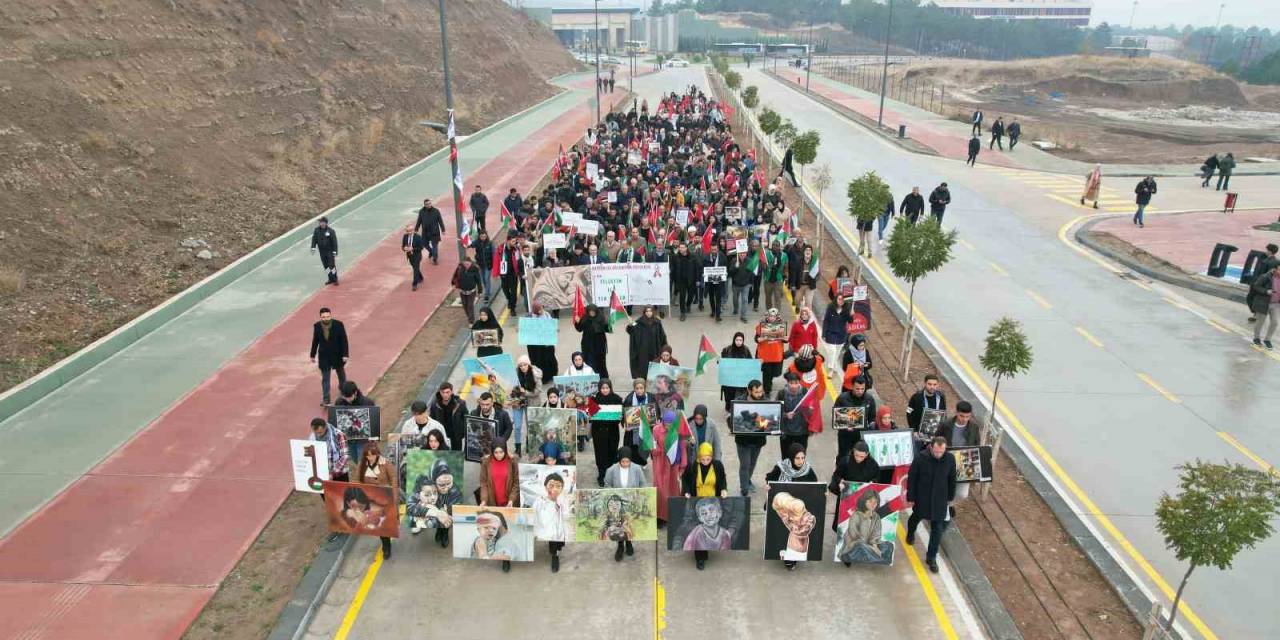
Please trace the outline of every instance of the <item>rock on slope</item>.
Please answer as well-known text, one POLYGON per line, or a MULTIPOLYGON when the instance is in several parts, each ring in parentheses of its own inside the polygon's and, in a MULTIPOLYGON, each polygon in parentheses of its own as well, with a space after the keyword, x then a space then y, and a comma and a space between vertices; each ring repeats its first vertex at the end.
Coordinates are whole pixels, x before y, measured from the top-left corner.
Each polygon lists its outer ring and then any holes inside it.
MULTIPOLYGON (((396 0, 5 0, 0 6, 0 314, 7 330, 0 344, 0 389, 8 388, 278 234, 443 145, 443 138, 416 125, 419 118, 445 119, 436 3, 396 0)), ((460 129, 474 130, 549 96, 556 90, 543 79, 575 68, 549 31, 497 0, 449 2, 451 60, 460 129)))

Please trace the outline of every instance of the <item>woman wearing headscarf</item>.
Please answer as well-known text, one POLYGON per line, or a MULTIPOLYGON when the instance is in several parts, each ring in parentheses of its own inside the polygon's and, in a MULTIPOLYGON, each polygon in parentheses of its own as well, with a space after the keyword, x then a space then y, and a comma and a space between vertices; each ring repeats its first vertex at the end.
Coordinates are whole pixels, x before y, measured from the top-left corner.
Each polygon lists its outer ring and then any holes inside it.
POLYGON ((658 356, 663 346, 667 344, 667 337, 661 320, 657 317, 653 306, 645 306, 640 317, 626 327, 629 337, 629 357, 631 378, 646 378, 649 363, 658 356))
POLYGON ((654 485, 657 489, 658 498, 657 513, 659 528, 664 527, 668 517, 667 498, 680 495, 680 479, 689 462, 687 458, 688 435, 684 433, 678 434, 678 441, 673 450, 677 451, 677 458, 674 462, 669 458, 664 446, 669 429, 675 429, 678 418, 675 411, 666 411, 661 415, 658 423, 653 426, 653 434, 654 448, 648 452, 649 460, 654 485))
POLYGON ((829 280, 827 293, 829 302, 834 302, 838 293, 840 293, 839 280, 851 278, 849 266, 845 265, 841 265, 837 270, 835 277, 829 280))
MULTIPOLYGON (((879 482, 882 471, 874 459, 870 456, 867 444, 863 441, 857 441, 847 456, 838 461, 828 486, 829 492, 836 496, 837 506, 844 489, 851 483, 868 483, 879 482)), ((836 519, 834 516, 831 520, 833 532, 836 530, 836 519)), ((891 475, 893 470, 891 466, 888 470, 891 475)))
POLYGON ((831 370, 830 377, 834 379, 840 379, 843 372, 839 368, 843 349, 848 338, 848 324, 852 317, 852 301, 847 302, 842 294, 837 293, 833 302, 826 307, 822 324, 822 335, 823 349, 826 361, 831 370))
POLYGON ((788 450, 787 456, 778 460, 774 467, 765 476, 766 482, 814 482, 819 481, 816 473, 811 467, 807 460, 806 448, 798 443, 793 443, 788 450))
POLYGON ((595 304, 586 305, 586 315, 573 325, 582 334, 581 341, 581 353, 586 363, 603 378, 609 377, 606 364, 608 347, 607 336, 609 328, 605 318, 595 304))
MULTIPOLYGON (((614 463, 613 457, 619 446, 619 420, 594 420, 590 421, 591 437, 597 470, 597 484, 603 484, 606 470, 614 463)), ((623 399, 614 392, 610 381, 601 379, 597 392, 592 398, 597 406, 612 405, 623 405, 623 399)))
MULTIPOLYGON (((622 489, 627 488, 642 488, 649 485, 644 475, 644 468, 634 464, 632 460, 633 455, 631 449, 622 446, 616 453, 616 462, 607 469, 604 481, 601 485, 606 488, 622 489)), ((615 555, 615 560, 620 562, 624 554, 633 556, 634 550, 631 540, 618 540, 615 555)))
MULTIPOLYGON (((725 471, 721 461, 713 459, 713 449, 711 443, 705 442, 698 446, 696 463, 688 466, 682 474, 682 485, 684 497, 688 498, 699 497, 727 498, 727 480, 725 471)), ((703 570, 709 555, 708 550, 694 550, 695 562, 698 570, 703 570)))
POLYGON ((496 330, 498 336, 499 344, 495 346, 485 346, 477 347, 477 357, 482 357, 501 354, 503 351, 501 344, 504 335, 504 331, 495 318, 490 307, 483 307, 477 313, 477 319, 472 325, 472 331, 483 330, 496 330))
POLYGON ((664 344, 659 351, 658 356, 651 361, 678 367, 680 365, 678 359, 674 358, 673 353, 673 348, 668 344, 664 344))
POLYGON ((570 365, 565 370, 564 375, 569 376, 592 375, 597 373, 591 365, 586 362, 585 355, 580 351, 572 352, 570 365))
MULTIPOLYGON (((752 358, 750 350, 745 344, 745 335, 740 331, 734 333, 732 343, 721 350, 721 358, 744 358, 748 359, 752 358)), ((721 386, 721 396, 725 403, 725 411, 731 411, 731 403, 744 388, 736 387, 721 386)))
MULTIPOLYGON (((557 370, 559 369, 555 345, 528 345, 527 349, 529 357, 533 365, 542 371, 542 384, 551 383, 557 370)), ((550 315, 539 302, 533 302, 530 317, 547 319, 554 318, 550 315)))
POLYGON ((862 375, 865 379, 869 391, 873 386, 870 370, 873 366, 872 358, 867 345, 867 340, 864 334, 859 333, 849 336, 845 347, 840 354, 839 362, 842 369, 842 390, 851 390, 853 379, 862 375))
MULTIPOLYGON (((622 404, 625 410, 630 407, 656 405, 656 399, 653 394, 647 392, 647 381, 642 378, 635 378, 632 384, 632 391, 623 399, 622 404)), ((640 451, 640 430, 634 425, 628 424, 622 439, 623 446, 630 447, 634 457, 634 461, 642 466, 646 465, 645 455, 640 451)))
MULTIPOLYGON (((820 387, 816 392, 820 397, 828 393, 827 384, 833 384, 820 374, 823 363, 823 358, 813 346, 805 345, 797 352, 787 368, 787 373, 796 375, 806 392, 816 386, 820 387)), ((809 434, 821 433, 823 429, 823 417, 820 412, 814 411, 809 417, 809 434)))
POLYGON ((770 307, 767 311, 766 315, 755 327, 756 358, 762 361, 762 379, 766 395, 772 394, 772 381, 782 373, 785 349, 785 344, 783 340, 762 338, 764 324, 779 324, 783 323, 778 309, 770 307))
POLYGON ((1093 208, 1096 209, 1099 207, 1098 201, 1100 192, 1102 176, 1102 168, 1101 164, 1095 164, 1094 168, 1086 177, 1085 188, 1079 203, 1083 206, 1087 200, 1093 200, 1093 208))
POLYGON ((806 307, 802 307, 796 320, 791 327, 788 346, 792 352, 799 352, 802 347, 807 345, 816 349, 818 345, 819 330, 817 322, 814 318, 811 310, 806 307))
POLYGON ((539 382, 543 375, 537 367, 533 366, 529 357, 522 354, 518 360, 516 369, 517 375, 516 384, 512 387, 508 400, 508 406, 514 429, 513 439, 516 454, 521 456, 525 430, 525 409, 529 406, 536 406, 540 401, 539 397, 540 389, 539 382))
MULTIPOLYGON (((369 440, 364 446, 357 470, 356 483, 394 487, 395 483, 395 472, 389 460, 383 457, 377 440, 369 440)), ((391 541, 389 537, 381 537, 382 553, 384 560, 391 556, 391 541)))

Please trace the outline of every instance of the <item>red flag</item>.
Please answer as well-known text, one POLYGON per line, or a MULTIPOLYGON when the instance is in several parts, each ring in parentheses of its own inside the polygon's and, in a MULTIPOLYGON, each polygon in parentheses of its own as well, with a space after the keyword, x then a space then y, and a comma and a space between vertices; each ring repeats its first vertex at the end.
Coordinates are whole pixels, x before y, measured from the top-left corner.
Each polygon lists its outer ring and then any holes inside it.
POLYGON ((575 324, 581 321, 586 312, 582 289, 579 285, 575 291, 575 295, 573 304, 572 317, 575 324))
POLYGON ((700 179, 700 184, 699 186, 700 190, 706 190, 706 182, 705 175, 703 175, 700 179))
POLYGON ((821 406, 822 394, 825 393, 825 386, 819 382, 812 385, 806 392, 797 406, 796 410, 807 409, 807 416, 821 415, 821 406))
POLYGON ((708 225, 703 235, 701 242, 703 253, 705 254, 709 253, 713 240, 714 227, 708 225))
POLYGON ((506 244, 504 243, 494 248, 491 272, 491 277, 500 277, 502 265, 506 262, 506 244))

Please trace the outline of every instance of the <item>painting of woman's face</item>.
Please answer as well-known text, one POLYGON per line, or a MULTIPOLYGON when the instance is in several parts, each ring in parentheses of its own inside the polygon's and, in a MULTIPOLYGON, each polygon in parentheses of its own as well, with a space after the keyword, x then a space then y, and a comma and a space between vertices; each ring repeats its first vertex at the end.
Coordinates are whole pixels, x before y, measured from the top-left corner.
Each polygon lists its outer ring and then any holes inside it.
POLYGON ((438 477, 435 482, 436 489, 441 495, 448 493, 453 488, 454 480, 452 473, 445 473, 438 477))
POLYGON ((707 501, 703 502, 699 502, 697 508, 697 516, 699 521, 703 526, 710 527, 717 526, 722 516, 721 508, 718 502, 712 501, 707 501))
POLYGON ((879 506, 880 500, 878 494, 873 493, 872 496, 868 497, 864 504, 864 511, 868 513, 875 513, 879 506))
POLYGON ((621 513, 622 505, 620 501, 612 500, 607 503, 607 508, 610 515, 615 516, 619 515, 621 513))

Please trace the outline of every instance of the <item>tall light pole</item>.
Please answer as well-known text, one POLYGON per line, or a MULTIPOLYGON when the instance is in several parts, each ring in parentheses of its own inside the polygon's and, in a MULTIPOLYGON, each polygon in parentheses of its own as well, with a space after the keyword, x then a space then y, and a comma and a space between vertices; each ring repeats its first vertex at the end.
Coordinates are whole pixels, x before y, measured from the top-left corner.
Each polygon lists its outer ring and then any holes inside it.
POLYGON ((1225 7, 1225 3, 1221 3, 1215 24, 1215 29, 1210 41, 1209 49, 1204 62, 1207 64, 1211 64, 1212 55, 1216 46, 1216 42, 1219 36, 1219 32, 1221 21, 1223 11, 1225 7))
POLYGON ((806 77, 805 86, 806 92, 809 92, 810 82, 810 77, 812 64, 813 48, 813 42, 812 38, 813 34, 813 18, 812 7, 810 7, 810 13, 808 37, 808 58, 806 66, 806 77))
MULTIPOLYGON (((439 0, 439 14, 442 50, 442 61, 444 76, 444 86, 449 123, 456 126, 453 116, 454 110, 449 63, 445 6, 445 0, 439 0)), ((451 179, 455 217, 455 230, 457 234, 457 245, 460 263, 465 256, 465 248, 461 233, 463 228, 461 188, 458 183, 459 167, 457 154, 451 150, 450 156, 451 166, 451 179)), ((450 145, 454 144, 454 140, 450 139, 450 145)))
POLYGON ((600 34, 598 18, 598 8, 599 0, 595 0, 594 5, 594 25, 593 40, 595 48, 596 112, 596 125, 600 125, 601 115, 601 89, 600 84, 601 72, 599 39, 600 41, 600 34))
POLYGON ((1132 30, 1136 13, 1136 9, 1138 5, 1138 0, 1134 0, 1132 4, 1131 14, 1128 27, 1131 31, 1132 30))
POLYGON ((888 0, 888 19, 886 29, 881 92, 879 104, 879 111, 877 123, 879 127, 883 125, 883 117, 885 97, 887 86, 887 78, 889 59, 889 55, 890 37, 892 25, 893 0, 888 0))

